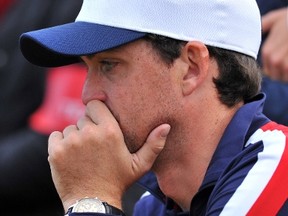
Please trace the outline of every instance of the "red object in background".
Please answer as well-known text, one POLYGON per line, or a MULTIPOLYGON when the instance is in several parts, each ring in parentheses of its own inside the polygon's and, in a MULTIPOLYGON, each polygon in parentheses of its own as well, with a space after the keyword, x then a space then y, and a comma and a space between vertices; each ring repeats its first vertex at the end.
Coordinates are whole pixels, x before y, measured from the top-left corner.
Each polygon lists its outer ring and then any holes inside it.
POLYGON ((76 124, 78 119, 83 116, 85 111, 85 107, 82 102, 81 98, 82 90, 86 75, 86 69, 84 66, 76 65, 70 65, 68 66, 50 69, 48 72, 46 91, 44 99, 42 104, 30 118, 30 122, 29 123, 31 128, 36 131, 43 134, 49 134, 54 131, 61 131, 67 126, 71 124, 76 124))
POLYGON ((3 14, 4 16, 4 14, 8 8, 10 6, 11 6, 14 1, 15 0, 0 0, 0 19, 3 14))

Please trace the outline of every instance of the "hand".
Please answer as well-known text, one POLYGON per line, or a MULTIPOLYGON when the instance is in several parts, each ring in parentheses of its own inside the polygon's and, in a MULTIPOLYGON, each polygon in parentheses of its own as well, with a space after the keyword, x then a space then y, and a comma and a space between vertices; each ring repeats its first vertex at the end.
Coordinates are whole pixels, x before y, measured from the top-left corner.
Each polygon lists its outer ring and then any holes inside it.
POLYGON ((79 199, 85 197, 97 197, 110 204, 121 209, 121 200, 123 195, 127 188, 148 171, 152 166, 156 158, 163 148, 170 129, 169 125, 163 124, 154 129, 148 136, 147 140, 137 153, 131 154, 128 150, 124 141, 122 132, 117 122, 106 106, 102 102, 94 100, 87 104, 86 112, 86 116, 79 120, 76 125, 71 125, 64 129, 63 133, 57 131, 52 133, 49 138, 48 157, 55 186, 64 206, 65 210, 79 199))
POLYGON ((279 9, 271 12, 262 17, 262 24, 263 32, 268 32, 268 36, 262 47, 262 55, 263 69, 265 74, 273 79, 284 81, 288 81, 288 8, 282 8, 284 9, 279 9))

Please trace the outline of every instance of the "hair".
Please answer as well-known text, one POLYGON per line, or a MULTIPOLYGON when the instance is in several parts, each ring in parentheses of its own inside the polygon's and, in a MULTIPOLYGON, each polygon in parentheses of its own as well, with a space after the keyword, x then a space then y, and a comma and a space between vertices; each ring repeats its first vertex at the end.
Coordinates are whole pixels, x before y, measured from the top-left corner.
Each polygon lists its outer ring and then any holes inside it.
MULTIPOLYGON (((233 51, 207 45, 210 57, 215 59, 218 65, 219 71, 219 76, 214 78, 213 81, 218 92, 220 101, 229 107, 233 107, 241 101, 248 102, 259 93, 262 79, 260 68, 256 60, 249 56, 233 51)), ((147 41, 150 42, 163 61, 169 65, 173 64, 174 60, 180 57, 182 48, 184 47, 187 42, 153 34, 148 34, 143 38, 147 41)))

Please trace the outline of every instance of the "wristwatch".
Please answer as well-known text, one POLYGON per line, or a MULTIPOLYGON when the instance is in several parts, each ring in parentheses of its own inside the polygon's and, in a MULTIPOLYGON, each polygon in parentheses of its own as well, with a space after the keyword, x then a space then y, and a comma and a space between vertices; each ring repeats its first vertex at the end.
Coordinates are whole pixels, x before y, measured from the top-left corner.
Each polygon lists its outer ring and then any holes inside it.
POLYGON ((71 213, 81 213, 79 212, 86 213, 102 213, 125 216, 125 215, 122 210, 110 205, 106 202, 102 202, 100 199, 96 198, 83 198, 79 200, 75 203, 75 204, 68 208, 68 210, 66 214, 64 215, 68 215, 71 213))

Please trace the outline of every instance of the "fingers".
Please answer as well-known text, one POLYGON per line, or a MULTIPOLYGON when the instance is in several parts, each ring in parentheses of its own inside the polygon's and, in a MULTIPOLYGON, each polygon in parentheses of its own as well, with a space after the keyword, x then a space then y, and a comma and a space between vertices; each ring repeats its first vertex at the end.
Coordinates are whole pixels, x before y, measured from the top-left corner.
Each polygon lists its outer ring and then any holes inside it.
POLYGON ((98 100, 92 100, 87 104, 86 111, 86 115, 91 118, 92 121, 96 124, 104 124, 109 123, 110 125, 112 121, 113 122, 117 123, 117 122, 115 118, 107 107, 104 103, 98 100))
POLYGON ((158 127, 151 132, 146 141, 146 142, 139 151, 132 155, 133 159, 133 165, 134 171, 140 174, 141 175, 148 171, 152 166, 157 157, 163 149, 165 145, 166 139, 170 131, 170 125, 166 124, 163 124, 158 127))
POLYGON ((287 14, 287 8, 283 8, 283 9, 276 10, 268 13, 266 15, 262 16, 262 31, 265 32, 269 31, 274 24, 279 18, 279 17, 284 15, 284 17, 286 12, 287 14))
POLYGON ((51 133, 48 139, 48 154, 50 155, 53 148, 53 143, 57 143, 61 141, 63 139, 63 135, 62 133, 58 131, 53 131, 55 132, 51 133))
POLYGON ((263 17, 262 21, 263 25, 263 31, 270 31, 264 43, 263 44, 261 52, 263 65, 263 69, 266 75, 275 80, 287 81, 288 73, 287 67, 288 55, 288 33, 287 8, 282 9, 271 12, 263 17))
POLYGON ((94 100, 87 104, 86 115, 77 122, 77 125, 72 125, 65 128, 63 132, 53 132, 49 138, 49 161, 53 180, 61 199, 65 201, 80 197, 84 194, 101 197, 110 202, 114 203, 118 202, 123 195, 124 191, 134 182, 150 170, 156 159, 164 147, 167 136, 170 130, 170 125, 163 124, 154 129, 148 136, 143 146, 134 154, 130 153, 125 143, 122 131, 114 117, 108 108, 102 102, 94 100), (102 164, 95 170, 95 164, 102 164))
POLYGON ((272 12, 270 13, 269 13, 263 16, 262 19, 262 31, 265 32, 269 31, 270 30, 272 26, 275 21, 276 17, 276 14, 272 12))
POLYGON ((81 130, 87 125, 92 123, 90 118, 87 116, 85 116, 81 118, 77 121, 77 126, 79 129, 80 130, 81 130))
POLYGON ((63 130, 63 136, 66 137, 71 133, 79 129, 76 127, 78 126, 72 125, 68 126, 63 130))
POLYGON ((263 62, 263 69, 266 75, 275 80, 278 80, 287 81, 288 71, 288 40, 286 44, 282 44, 277 50, 267 50, 266 47, 263 47, 263 58, 262 56, 263 62))

